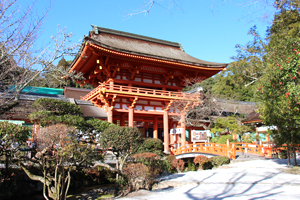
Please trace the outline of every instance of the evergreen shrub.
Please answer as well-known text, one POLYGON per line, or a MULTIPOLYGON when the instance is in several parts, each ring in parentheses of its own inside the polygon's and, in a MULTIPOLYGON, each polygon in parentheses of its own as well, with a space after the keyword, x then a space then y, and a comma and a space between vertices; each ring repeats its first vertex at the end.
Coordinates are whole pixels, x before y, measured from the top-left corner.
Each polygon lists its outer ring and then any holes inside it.
POLYGON ((162 173, 167 167, 165 166, 165 162, 159 158, 159 155, 155 153, 148 152, 146 153, 138 153, 131 156, 132 160, 132 161, 141 163, 145 165, 149 168, 150 173, 154 175, 158 175, 162 173))
POLYGON ((225 164, 229 164, 230 163, 230 159, 226 156, 215 156, 217 157, 213 157, 212 156, 211 161, 213 167, 218 167, 225 164))
POLYGON ((223 135, 219 137, 214 137, 211 141, 215 143, 222 144, 226 144, 227 142, 227 140, 228 138, 230 143, 235 143, 239 141, 233 139, 232 136, 233 135, 223 135))
POLYGON ((187 166, 186 171, 196 171, 196 167, 195 163, 192 163, 194 162, 190 159, 188 159, 186 163, 187 163, 187 166))
POLYGON ((150 152, 155 153, 161 156, 163 155, 163 143, 160 139, 150 138, 145 138, 143 142, 139 148, 137 152, 140 153, 146 152, 150 152))

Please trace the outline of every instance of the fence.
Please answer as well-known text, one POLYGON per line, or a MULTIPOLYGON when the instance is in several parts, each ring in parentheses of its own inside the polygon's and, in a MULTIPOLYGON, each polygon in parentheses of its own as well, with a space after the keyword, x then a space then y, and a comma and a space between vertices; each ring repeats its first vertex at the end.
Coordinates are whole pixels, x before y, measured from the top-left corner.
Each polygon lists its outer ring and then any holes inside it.
POLYGON ((172 150, 171 152, 173 155, 177 155, 189 153, 203 153, 219 155, 227 156, 232 159, 236 159, 236 152, 240 152, 248 154, 255 154, 260 156, 264 156, 268 158, 272 158, 272 147, 265 146, 262 144, 258 145, 250 143, 229 143, 229 141, 228 140, 227 144, 207 143, 199 143, 189 144, 172 150))

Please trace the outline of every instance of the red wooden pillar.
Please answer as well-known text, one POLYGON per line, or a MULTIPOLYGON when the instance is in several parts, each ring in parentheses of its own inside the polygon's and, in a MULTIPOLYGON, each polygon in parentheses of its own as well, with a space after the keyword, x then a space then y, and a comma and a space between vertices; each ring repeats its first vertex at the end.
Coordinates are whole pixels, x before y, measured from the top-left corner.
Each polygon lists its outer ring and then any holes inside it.
POLYGON ((112 107, 108 107, 107 116, 107 121, 111 123, 113 123, 113 116, 112 107))
POLYGON ((110 90, 113 90, 114 84, 113 80, 112 80, 109 82, 110 90))
POLYGON ((158 123, 157 116, 154 116, 153 127, 153 138, 157 139, 158 137, 158 123))
POLYGON ((125 126, 125 116, 122 112, 120 119, 120 126, 125 126))
POLYGON ((182 146, 186 145, 186 130, 185 117, 183 113, 181 115, 181 126, 182 130, 181 137, 181 145, 182 143, 181 147, 182 146))
POLYGON ((168 116, 168 111, 166 110, 165 109, 163 117, 164 129, 164 151, 165 153, 169 153, 170 152, 169 149, 169 131, 168 116))
POLYGON ((133 127, 133 120, 134 112, 133 108, 129 108, 128 119, 128 125, 129 127, 133 127))

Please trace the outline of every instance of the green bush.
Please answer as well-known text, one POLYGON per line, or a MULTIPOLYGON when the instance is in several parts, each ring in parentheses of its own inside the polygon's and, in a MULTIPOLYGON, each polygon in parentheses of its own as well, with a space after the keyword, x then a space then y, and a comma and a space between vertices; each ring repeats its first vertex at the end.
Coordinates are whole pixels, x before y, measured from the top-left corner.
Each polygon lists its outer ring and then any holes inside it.
POLYGON ((250 134, 244 134, 241 138, 244 143, 253 143, 251 142, 255 141, 255 136, 250 134))
POLYGON ((164 159, 162 165, 163 165, 162 168, 168 172, 171 173, 172 171, 172 167, 170 162, 166 159, 164 159))
POLYGON ((207 162, 206 162, 202 165, 202 169, 205 170, 212 169, 213 167, 211 160, 211 158, 209 158, 207 162))
POLYGON ((230 159, 226 156, 215 156, 217 157, 213 157, 212 156, 211 161, 213 167, 218 167, 224 164, 228 164, 230 163, 230 159))
POLYGON ((186 171, 196 171, 196 166, 191 159, 188 159, 186 163, 187 163, 187 166, 186 171))
POLYGON ((232 136, 233 135, 225 135, 218 137, 213 137, 215 138, 211 139, 211 142, 221 144, 225 144, 227 143, 227 139, 229 139, 229 142, 232 143, 238 142, 238 141, 233 139, 232 136))
POLYGON ((139 148, 137 152, 140 153, 146 152, 150 152, 155 153, 161 156, 163 155, 163 143, 160 139, 150 138, 145 138, 143 142, 139 148))
POLYGON ((164 161, 159 158, 159 155, 155 153, 148 152, 146 153, 138 153, 131 156, 131 157, 134 162, 138 162, 143 164, 147 166, 149 169, 150 173, 154 175, 158 175, 162 173, 166 168, 164 165, 164 161))
POLYGON ((170 163, 173 163, 171 162, 177 158, 173 155, 171 154, 167 156, 166 160, 170 163))

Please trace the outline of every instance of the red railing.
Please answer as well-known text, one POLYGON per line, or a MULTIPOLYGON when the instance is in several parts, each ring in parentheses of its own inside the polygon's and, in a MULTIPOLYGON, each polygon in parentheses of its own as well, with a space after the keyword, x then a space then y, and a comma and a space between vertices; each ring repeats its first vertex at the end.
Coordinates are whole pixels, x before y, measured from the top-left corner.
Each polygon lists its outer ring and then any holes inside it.
POLYGON ((219 155, 227 156, 232 159, 236 159, 236 152, 241 152, 245 153, 254 154, 267 157, 268 158, 272 158, 272 148, 270 147, 266 147, 262 145, 257 145, 249 143, 230 143, 226 144, 208 143, 197 143, 193 144, 189 144, 170 151, 174 155, 178 155, 188 153, 203 153, 219 155))
POLYGON ((236 152, 241 152, 245 154, 254 154, 267 157, 270 158, 272 158, 272 148, 267 146, 254 144, 250 143, 235 143, 236 145, 236 152))
POLYGON ((191 100, 193 101, 198 100, 198 94, 191 94, 179 92, 162 90, 151 89, 145 88, 135 87, 129 86, 119 85, 101 84, 96 88, 81 99, 86 100, 91 100, 101 93, 105 93, 124 94, 136 96, 143 96, 159 98, 163 98, 181 100, 191 100))
POLYGON ((234 144, 227 145, 227 144, 206 143, 196 143, 194 144, 189 144, 178 148, 171 151, 172 154, 174 155, 178 155, 188 153, 200 153, 215 154, 220 155, 227 156, 233 159, 235 159, 235 148, 234 144))

